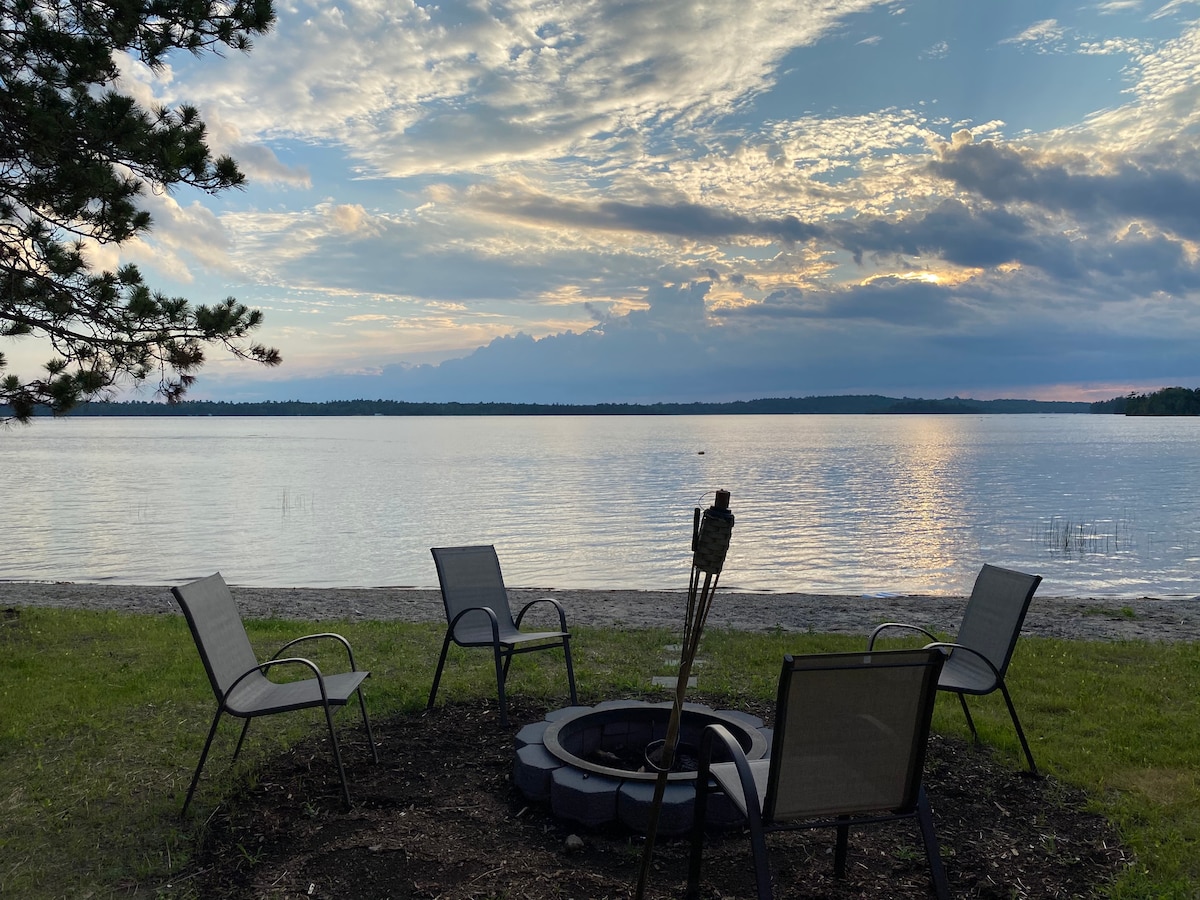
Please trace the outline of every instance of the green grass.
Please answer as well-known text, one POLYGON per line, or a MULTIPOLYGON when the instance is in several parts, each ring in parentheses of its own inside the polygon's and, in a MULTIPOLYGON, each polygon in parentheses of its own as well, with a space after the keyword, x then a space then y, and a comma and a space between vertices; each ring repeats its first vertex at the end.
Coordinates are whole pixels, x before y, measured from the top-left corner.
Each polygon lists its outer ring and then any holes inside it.
MULTIPOLYGON (((255 728, 234 771, 229 766, 238 725, 224 724, 187 820, 177 815, 214 708, 211 695, 184 621, 178 617, 23 608, 17 616, 0 617, 0 897, 188 896, 186 884, 176 884, 216 804, 234 803, 259 766, 283 746, 320 732, 320 713, 296 713, 255 728)), ((1114 898, 1200 898, 1200 648, 1193 644, 1107 643, 1024 638, 1010 673, 1010 686, 1041 769, 1088 791, 1094 807, 1115 822, 1138 861, 1107 893, 1114 898)), ((442 638, 440 626, 393 623, 301 623, 274 620, 248 622, 252 640, 266 652, 306 630, 338 630, 350 639, 361 664, 374 672, 365 690, 373 717, 422 708, 442 638)), ((772 700, 782 654, 862 648, 869 622, 862 637, 707 631, 701 653, 702 693, 734 705, 741 699, 772 700)), ((649 674, 670 674, 663 648, 679 639, 669 630, 577 629, 574 644, 581 702, 645 693, 649 674)), ((495 698, 494 676, 488 653, 455 650, 438 701, 495 698)), ((535 653, 514 661, 509 690, 523 696, 565 703, 560 655, 535 653)), ((1023 761, 1001 698, 994 696, 971 702, 982 737, 1016 769, 1023 761)), ((934 718, 938 732, 967 735, 956 699, 943 695, 934 718)), ((342 715, 338 727, 353 727, 351 716, 342 715)))

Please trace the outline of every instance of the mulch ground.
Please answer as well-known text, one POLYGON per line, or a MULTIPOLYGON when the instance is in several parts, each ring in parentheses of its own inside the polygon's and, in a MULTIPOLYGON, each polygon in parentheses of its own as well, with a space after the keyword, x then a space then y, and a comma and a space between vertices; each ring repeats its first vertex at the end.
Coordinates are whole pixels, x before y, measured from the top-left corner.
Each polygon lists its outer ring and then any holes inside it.
MULTIPOLYGON (((178 880, 208 898, 503 898, 596 900, 634 897, 644 840, 616 826, 594 831, 555 819, 546 807, 528 802, 512 784, 513 736, 523 724, 540 721, 548 710, 513 698, 510 728, 498 725, 495 704, 453 705, 374 724, 382 762, 374 766, 361 728, 347 709, 338 724, 355 809, 344 812, 327 742, 315 738, 272 760, 230 805, 211 810, 193 867, 178 880)), ((926 781, 952 896, 987 898, 1064 898, 1093 896, 1132 862, 1107 820, 1086 810, 1086 797, 1048 777, 1035 778, 998 764, 986 749, 934 735, 928 753, 926 781)), ((833 830, 790 832, 771 837, 771 862, 778 898, 925 898, 934 896, 917 827, 904 821, 852 830, 846 878, 833 878, 833 830)), ((734 829, 710 840, 705 853, 704 896, 708 900, 755 896, 748 839, 734 829)), ((687 865, 686 839, 658 839, 647 899, 682 897, 687 865)), ((197 815, 206 815, 204 783, 229 776, 219 750, 205 773, 196 802, 197 815)), ((688 698, 729 708, 729 698, 688 698)), ((769 710, 747 709, 769 721, 769 710)))

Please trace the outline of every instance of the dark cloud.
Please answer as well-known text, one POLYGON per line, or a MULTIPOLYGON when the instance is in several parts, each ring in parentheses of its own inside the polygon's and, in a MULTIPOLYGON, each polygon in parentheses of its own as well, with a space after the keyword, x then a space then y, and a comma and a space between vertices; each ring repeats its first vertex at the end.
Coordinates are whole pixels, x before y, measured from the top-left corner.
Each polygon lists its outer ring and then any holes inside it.
POLYGON ((643 316, 655 321, 669 323, 677 327, 691 324, 700 326, 704 325, 706 313, 705 298, 710 288, 710 282, 697 282, 680 286, 670 285, 661 286, 651 289, 647 294, 645 299, 649 304, 649 310, 630 313, 628 320, 634 321, 643 316))
POLYGON ((774 239, 787 246, 801 243, 847 250, 860 265, 868 258, 920 257, 941 259, 959 266, 985 269, 1012 263, 1036 266, 1060 278, 1077 279, 1083 272, 1070 241, 1038 220, 998 206, 973 206, 959 199, 945 199, 931 210, 902 217, 862 216, 823 224, 803 223, 797 217, 755 218, 697 204, 634 204, 614 201, 591 204, 562 201, 546 196, 490 195, 483 203, 505 214, 559 227, 589 228, 646 233, 700 240, 774 239))
POLYGON ((828 235, 824 227, 804 223, 794 216, 758 218, 695 203, 632 203, 617 201, 590 203, 560 200, 546 195, 491 193, 479 192, 474 197, 476 203, 497 212, 535 222, 539 224, 665 235, 701 240, 728 240, 744 237, 766 238, 790 244, 825 239, 828 235))
POLYGON ((1200 271, 1181 242, 1161 235, 1148 235, 1135 226, 1113 240, 1082 243, 1075 251, 1080 266, 1090 274, 1098 289, 1105 289, 1130 299, 1160 292, 1181 296, 1200 288, 1200 271))
POLYGON ((1170 232, 1191 240, 1200 238, 1200 180, 1180 168, 1176 158, 1166 160, 1171 168, 1155 168, 1156 157, 1153 153, 1122 162, 1110 171, 1090 172, 1087 160, 1077 156, 1065 161, 1030 151, 990 142, 964 144, 948 149, 929 166, 932 172, 995 204, 1026 203, 1049 211, 1086 219, 1117 217, 1145 219, 1170 232))
MULTIPOLYGON (((1063 282, 1087 284, 1114 277, 1146 278, 1141 290, 1131 283, 1132 293, 1187 290, 1195 284, 1196 268, 1176 237, 1200 236, 1200 181, 1177 169, 1160 171, 1129 163, 1107 174, 1078 174, 1085 160, 1055 161, 1032 152, 986 142, 946 148, 928 168, 964 193, 944 199, 931 209, 892 216, 864 215, 821 223, 803 222, 795 216, 756 217, 695 203, 642 204, 614 201, 582 203, 531 193, 476 192, 475 203, 543 225, 652 234, 706 241, 773 240, 787 246, 799 244, 844 250, 858 263, 911 259, 941 260, 965 268, 989 270, 1008 265, 1032 266, 1063 282), (1149 237, 1128 231, 1129 217, 1138 217, 1167 231, 1168 237, 1149 237), (1062 216, 1074 217, 1088 227, 1087 240, 1079 240, 1078 229, 1063 228, 1062 216)), ((1178 148, 1155 157, 1179 166, 1178 148)))
POLYGON ((865 254, 921 256, 940 258, 961 266, 984 268, 993 267, 1039 254, 1036 235, 1026 220, 1001 208, 975 209, 958 200, 949 198, 927 213, 896 219, 865 216, 831 226, 831 237, 843 248, 851 252, 860 264, 865 254))
POLYGON ((862 284, 820 294, 793 289, 774 292, 766 297, 762 303, 745 306, 722 314, 727 318, 746 317, 827 319, 836 320, 868 319, 900 327, 925 326, 947 327, 962 319, 967 310, 953 290, 935 283, 897 277, 884 277, 862 284))

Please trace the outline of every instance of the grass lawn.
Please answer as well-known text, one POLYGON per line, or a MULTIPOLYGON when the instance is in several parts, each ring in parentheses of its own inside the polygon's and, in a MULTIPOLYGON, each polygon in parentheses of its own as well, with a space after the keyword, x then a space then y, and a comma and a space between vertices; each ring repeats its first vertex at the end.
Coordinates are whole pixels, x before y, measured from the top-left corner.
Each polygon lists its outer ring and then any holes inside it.
MULTIPOLYGON (((261 760, 322 727, 320 712, 291 714, 255 724, 234 773, 228 763, 240 725, 223 724, 187 820, 178 814, 215 705, 183 617, 24 608, 0 612, 0 896, 31 898, 80 896, 189 897, 186 869, 208 813, 220 802, 233 803, 261 760)), ((1119 898, 1200 898, 1200 649, 1191 643, 1083 642, 1022 638, 1008 680, 1040 768, 1089 792, 1094 806, 1117 825, 1137 864, 1103 895, 1119 898)), ((269 620, 248 622, 251 638, 267 655, 288 639, 310 631, 337 630, 353 643, 357 660, 374 673, 364 688, 373 719, 423 707, 440 647, 442 627, 388 622, 305 623, 269 620)), ((702 649, 704 692, 772 701, 782 654, 863 648, 869 622, 862 637, 707 631, 702 649)), ((650 674, 666 674, 663 647, 678 638, 667 630, 575 629, 576 671, 583 704, 644 691, 650 674)), ((496 696, 489 654, 457 651, 444 676, 439 700, 496 696)), ((565 701, 560 655, 527 655, 513 664, 510 691, 565 701)), ((971 702, 980 734, 1019 768, 1024 761, 1000 696, 971 702)), ((940 697, 933 727, 944 734, 967 734, 955 697, 940 697)), ((351 709, 339 715, 339 728, 358 728, 351 709)))

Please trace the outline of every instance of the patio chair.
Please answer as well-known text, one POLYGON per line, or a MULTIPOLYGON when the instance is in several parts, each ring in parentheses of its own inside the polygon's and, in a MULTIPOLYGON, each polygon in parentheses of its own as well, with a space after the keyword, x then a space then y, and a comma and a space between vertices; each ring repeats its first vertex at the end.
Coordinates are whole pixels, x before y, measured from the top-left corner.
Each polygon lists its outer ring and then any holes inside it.
POLYGON ((490 545, 477 546, 431 548, 436 567, 448 625, 428 701, 427 708, 433 707, 451 641, 462 647, 490 647, 493 651, 498 689, 501 723, 508 726, 505 683, 513 655, 563 647, 572 706, 576 704, 577 698, 565 612, 560 604, 552 598, 538 598, 527 603, 514 620, 495 548, 490 545), (531 608, 542 603, 550 605, 556 613, 559 626, 558 631, 524 632, 520 630, 522 621, 531 608))
POLYGON ((709 725, 702 734, 693 815, 687 898, 699 898, 702 850, 709 793, 722 791, 747 818, 759 900, 770 900, 772 889, 766 835, 774 831, 829 827, 837 828, 834 862, 835 876, 844 877, 850 827, 910 818, 918 822, 936 894, 942 900, 949 896, 928 801, 922 782, 925 752, 943 654, 932 650, 894 650, 869 653, 836 653, 784 658, 778 689, 773 741, 769 759, 748 761, 739 743, 723 725, 709 725))
POLYGON ((934 640, 927 647, 940 648, 948 655, 939 680, 939 688, 957 694, 974 741, 978 742, 978 734, 965 698, 966 694, 982 696, 1000 689, 1032 774, 1038 774, 1035 762, 1006 684, 1005 678, 1028 608, 1042 577, 985 564, 978 575, 968 602, 955 641, 941 642, 930 631, 915 625, 889 622, 876 626, 870 637, 867 648, 872 650, 879 635, 888 629, 907 629, 919 632, 934 640))
POLYGON ((342 636, 330 633, 310 634, 288 642, 267 662, 258 663, 231 593, 220 573, 171 589, 184 613, 217 701, 217 708, 180 815, 186 814, 223 713, 245 720, 233 758, 238 757, 252 718, 303 709, 323 708, 346 807, 352 806, 332 716, 332 707, 345 705, 353 695, 357 695, 371 749, 377 764, 378 755, 360 686, 370 673, 356 668, 350 645, 342 636), (346 650, 350 671, 326 676, 313 661, 299 657, 281 657, 283 652, 301 642, 325 638, 340 642, 346 650), (271 681, 266 674, 276 667, 297 669, 313 677, 284 682, 271 681))

